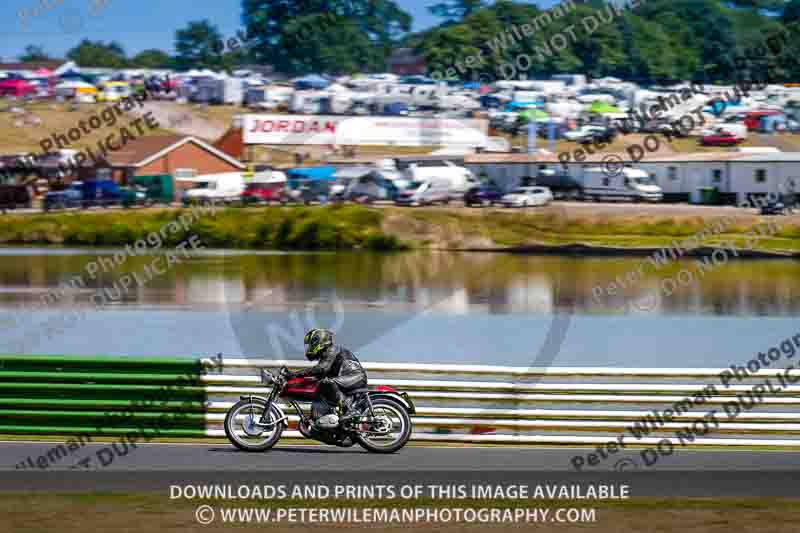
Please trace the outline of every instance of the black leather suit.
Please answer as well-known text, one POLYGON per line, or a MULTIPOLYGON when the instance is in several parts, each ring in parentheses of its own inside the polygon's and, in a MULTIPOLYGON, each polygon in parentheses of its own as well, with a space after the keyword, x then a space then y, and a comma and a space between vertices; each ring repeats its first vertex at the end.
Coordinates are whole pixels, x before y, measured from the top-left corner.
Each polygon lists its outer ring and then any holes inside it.
POLYGON ((345 348, 338 346, 329 346, 321 355, 315 366, 307 369, 289 373, 290 378, 303 377, 314 377, 321 380, 317 392, 332 408, 344 400, 344 393, 357 388, 365 387, 367 383, 367 374, 354 354, 345 348))

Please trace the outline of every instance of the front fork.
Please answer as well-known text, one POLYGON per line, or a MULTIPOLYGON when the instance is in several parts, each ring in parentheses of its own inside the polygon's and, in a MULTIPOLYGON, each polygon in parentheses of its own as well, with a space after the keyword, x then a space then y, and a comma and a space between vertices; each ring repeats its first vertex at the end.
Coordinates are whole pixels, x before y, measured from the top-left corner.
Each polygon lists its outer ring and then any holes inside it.
MULTIPOLYGON (((285 415, 283 418, 272 423, 268 422, 268 415, 276 398, 280 392, 278 387, 273 387, 269 395, 264 409, 261 416, 256 424, 262 427, 271 427, 278 423, 284 422, 286 418, 285 415)), ((251 418, 254 414, 252 411, 252 396, 251 399, 251 418)))

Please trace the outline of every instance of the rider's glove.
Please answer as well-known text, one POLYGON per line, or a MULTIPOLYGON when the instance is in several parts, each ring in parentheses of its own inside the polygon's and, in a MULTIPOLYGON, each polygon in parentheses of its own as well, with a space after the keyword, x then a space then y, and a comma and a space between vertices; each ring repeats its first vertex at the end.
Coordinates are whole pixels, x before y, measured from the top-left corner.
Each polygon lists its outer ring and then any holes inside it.
POLYGON ((302 371, 295 371, 287 370, 285 374, 287 380, 288 379, 294 379, 300 377, 302 377, 303 373, 302 371))

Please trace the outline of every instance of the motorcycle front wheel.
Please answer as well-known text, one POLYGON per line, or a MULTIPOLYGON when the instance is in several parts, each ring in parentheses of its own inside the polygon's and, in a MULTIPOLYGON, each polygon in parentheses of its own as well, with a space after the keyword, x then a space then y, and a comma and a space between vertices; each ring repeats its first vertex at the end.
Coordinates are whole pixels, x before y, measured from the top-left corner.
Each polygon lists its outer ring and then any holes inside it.
POLYGON ((285 422, 279 421, 279 413, 274 407, 270 409, 267 415, 267 428, 257 425, 266 407, 263 403, 246 400, 241 400, 231 407, 226 416, 224 424, 225 433, 230 442, 239 449, 250 452, 260 452, 268 450, 274 446, 281 437, 285 422))
POLYGON ((355 434, 355 438, 361 447, 372 453, 393 453, 405 446, 412 434, 412 423, 409 415, 404 406, 390 399, 382 398, 372 401, 374 417, 370 417, 367 411, 355 434))

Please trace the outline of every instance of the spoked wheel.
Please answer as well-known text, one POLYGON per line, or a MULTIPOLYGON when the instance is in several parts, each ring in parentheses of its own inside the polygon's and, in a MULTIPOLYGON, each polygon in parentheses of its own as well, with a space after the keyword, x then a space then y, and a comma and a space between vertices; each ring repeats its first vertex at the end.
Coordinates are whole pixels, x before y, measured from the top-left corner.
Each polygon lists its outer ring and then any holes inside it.
POLYGON ((405 408, 397 402, 387 399, 378 399, 373 402, 374 417, 370 417, 367 412, 358 427, 356 438, 357 442, 366 450, 376 453, 393 453, 402 448, 410 439, 412 428, 411 418, 405 408))
POLYGON ((225 419, 224 426, 226 435, 231 442, 238 448, 245 451, 254 452, 266 451, 274 446, 280 438, 284 427, 284 421, 275 423, 279 418, 277 410, 271 408, 267 416, 267 426, 258 425, 265 408, 265 404, 243 400, 234 405, 229 411, 225 419))

